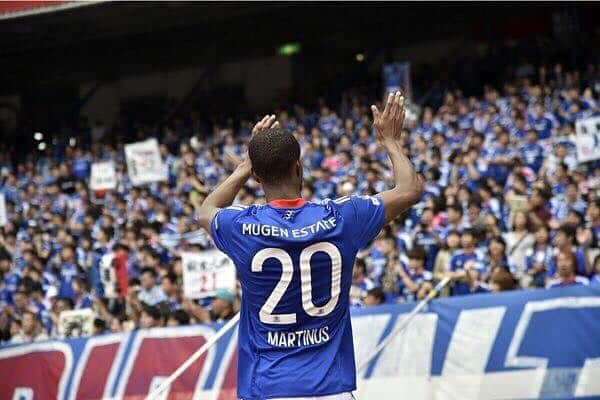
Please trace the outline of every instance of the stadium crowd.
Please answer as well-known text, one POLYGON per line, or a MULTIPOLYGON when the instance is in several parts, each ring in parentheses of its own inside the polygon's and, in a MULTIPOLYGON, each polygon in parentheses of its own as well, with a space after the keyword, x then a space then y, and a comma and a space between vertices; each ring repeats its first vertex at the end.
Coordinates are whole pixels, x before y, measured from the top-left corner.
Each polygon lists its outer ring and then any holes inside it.
MULTIPOLYGON (((356 307, 417 300, 425 297, 435 283, 448 275, 452 282, 441 295, 448 296, 582 284, 600 284, 600 259, 597 248, 600 237, 600 162, 577 163, 574 121, 599 114, 600 70, 591 67, 582 72, 566 71, 557 65, 526 77, 517 77, 500 88, 485 87, 481 97, 464 97, 460 90, 446 91, 442 105, 410 108, 401 140, 405 150, 425 182, 425 193, 420 203, 381 231, 378 237, 360 253, 355 263, 350 300, 356 307)), ((181 251, 202 251, 212 247, 209 237, 198 229, 196 210, 205 196, 243 159, 253 123, 207 125, 195 113, 168 126, 157 137, 168 172, 168 181, 133 187, 127 173, 119 125, 108 128, 98 123, 77 134, 91 138, 58 143, 20 163, 0 153, 1 190, 6 199, 7 221, 0 234, 0 340, 13 343, 35 341, 56 336, 60 312, 71 309, 92 308, 96 314, 94 333, 222 320, 230 318, 236 310, 240 294, 221 290, 207 302, 183 298, 181 251), (106 300, 99 274, 99 261, 104 254, 117 250, 127 253, 128 291, 122 299, 106 300), (111 159, 117 164, 117 190, 93 193, 87 186, 92 162, 111 159)), ((386 153, 375 143, 369 105, 376 100, 349 90, 335 107, 321 103, 313 109, 298 106, 276 112, 281 126, 293 133, 301 145, 305 180, 302 197, 314 201, 350 195, 373 195, 391 186, 392 178, 386 153)), ((235 200, 240 204, 264 203, 258 182, 250 180, 235 200)))

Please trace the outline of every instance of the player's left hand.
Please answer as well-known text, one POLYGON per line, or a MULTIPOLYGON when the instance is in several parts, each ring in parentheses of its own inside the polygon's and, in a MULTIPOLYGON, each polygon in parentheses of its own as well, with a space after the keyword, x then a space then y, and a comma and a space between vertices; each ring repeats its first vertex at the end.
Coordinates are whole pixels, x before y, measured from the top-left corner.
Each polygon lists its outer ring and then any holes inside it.
POLYGON ((398 90, 397 92, 389 94, 388 99, 383 112, 380 112, 378 108, 374 105, 371 106, 374 121, 373 123, 378 141, 385 146, 390 143, 398 142, 400 138, 405 116, 404 98, 398 90))

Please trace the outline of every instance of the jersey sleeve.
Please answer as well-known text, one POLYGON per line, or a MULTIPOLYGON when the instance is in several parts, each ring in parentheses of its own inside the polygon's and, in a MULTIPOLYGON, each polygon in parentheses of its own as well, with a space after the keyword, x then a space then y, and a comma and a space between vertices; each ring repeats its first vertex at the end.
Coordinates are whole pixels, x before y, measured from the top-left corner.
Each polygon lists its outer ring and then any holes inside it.
POLYGON ((342 200, 342 204, 345 203, 352 206, 344 208, 351 208, 352 216, 352 224, 350 234, 354 241, 355 245, 358 249, 362 249, 379 233, 383 226, 385 213, 383 201, 380 198, 372 196, 350 196, 347 201, 342 200))
POLYGON ((224 208, 218 211, 213 218, 211 222, 211 235, 217 248, 223 252, 229 255, 231 251, 229 240, 233 235, 234 223, 235 218, 243 211, 243 208, 234 206, 229 206, 231 207, 224 208))

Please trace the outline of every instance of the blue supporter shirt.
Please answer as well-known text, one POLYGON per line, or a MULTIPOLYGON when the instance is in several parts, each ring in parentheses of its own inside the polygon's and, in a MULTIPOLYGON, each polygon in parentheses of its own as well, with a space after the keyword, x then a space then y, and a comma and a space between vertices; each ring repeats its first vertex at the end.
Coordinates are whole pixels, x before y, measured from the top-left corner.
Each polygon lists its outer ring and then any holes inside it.
POLYGON ((436 256, 439 250, 439 246, 437 241, 434 235, 430 232, 424 231, 423 230, 418 232, 414 235, 414 244, 421 246, 426 250, 427 256, 425 267, 426 271, 433 271, 436 256))
POLYGON ((338 123, 338 119, 336 115, 331 113, 328 117, 322 116, 319 120, 319 124, 318 122, 319 129, 324 135, 329 136, 333 133, 336 128, 338 123))
MULTIPOLYGON (((576 270, 577 275, 586 276, 585 260, 585 256, 583 252, 578 249, 572 249, 575 255, 577 260, 577 272, 576 270)), ((547 272, 547 277, 553 277, 557 273, 556 256, 556 252, 550 260, 547 272)))
POLYGON ((509 167, 503 164, 497 164, 493 162, 495 157, 499 157, 514 158, 514 151, 509 147, 503 147, 497 146, 492 149, 488 155, 490 162, 487 172, 488 176, 493 178, 496 182, 500 183, 504 183, 508 177, 510 171, 509 167))
POLYGON ((87 179, 90 173, 91 164, 89 158, 85 157, 73 157, 72 171, 73 175, 79 179, 83 180, 87 179))
MULTIPOLYGON (((454 272, 468 268, 477 270, 481 273, 484 273, 484 268, 480 254, 476 251, 469 253, 464 252, 464 250, 459 250, 450 258, 450 270, 454 272)), ((453 295, 464 295, 472 293, 469 284, 462 282, 455 282, 452 291, 453 295)))
POLYGON ((73 296, 72 283, 73 279, 79 275, 79 271, 77 265, 73 263, 63 263, 60 267, 60 278, 59 297, 67 297, 71 298, 73 296))
POLYGON ((551 136, 553 125, 552 120, 546 116, 538 117, 529 116, 528 121, 529 125, 533 127, 538 133, 538 139, 547 139, 551 136))
POLYGON ((15 272, 11 272, 4 277, 4 285, 6 290, 14 294, 18 289, 18 288, 21 278, 20 274, 19 274, 15 272))
POLYGON ((461 131, 466 131, 473 128, 473 117, 470 113, 465 115, 459 116, 457 119, 458 126, 461 131))
POLYGON ((379 198, 351 196, 318 204, 301 200, 284 200, 261 206, 233 206, 220 210, 213 219, 211 230, 216 246, 230 256, 236 265, 243 292, 239 330, 238 396, 245 400, 257 400, 282 397, 321 396, 353 391, 356 387, 355 363, 348 300, 355 257, 359 249, 363 248, 378 234, 384 223, 384 206, 379 198))
MULTIPOLYGON (((415 284, 420 285, 426 282, 433 282, 433 274, 429 271, 425 271, 418 273, 417 272, 411 273, 408 269, 403 266, 400 267, 405 269, 409 277, 415 284)), ((404 283, 402 279, 398 279, 396 286, 400 297, 405 301, 409 302, 416 301, 417 299, 416 293, 410 290, 404 283)))
POLYGON ((521 157, 523 158, 525 165, 532 169, 537 174, 543 163, 544 159, 544 150, 539 144, 535 143, 525 143, 521 148, 521 157))
POLYGON ((576 277, 572 280, 568 281, 564 281, 560 279, 556 279, 549 281, 546 287, 547 288, 553 288, 569 286, 576 285, 589 285, 589 281, 587 278, 580 276, 574 276, 576 277))
MULTIPOLYGON (((526 266, 526 270, 531 270, 537 263, 545 265, 547 269, 552 261, 553 254, 552 253, 552 248, 548 245, 544 246, 546 247, 541 248, 537 247, 528 249, 526 253, 526 258, 525 262, 526 266)), ((533 281, 535 286, 540 287, 544 287, 545 283, 545 279, 546 273, 543 271, 533 275, 533 281)))

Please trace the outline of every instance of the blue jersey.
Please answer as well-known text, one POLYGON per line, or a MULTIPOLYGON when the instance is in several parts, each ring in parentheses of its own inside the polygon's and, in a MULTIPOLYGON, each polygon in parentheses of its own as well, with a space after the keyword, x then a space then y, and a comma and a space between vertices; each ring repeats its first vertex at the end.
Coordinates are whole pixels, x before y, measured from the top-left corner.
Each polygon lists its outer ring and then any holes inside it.
POLYGON ((261 206, 233 206, 220 210, 213 219, 211 229, 216 246, 230 256, 235 263, 242 289, 241 314, 239 329, 238 396, 245 400, 257 400, 285 397, 320 396, 353 391, 356 386, 355 365, 349 307, 349 293, 352 282, 352 271, 357 251, 365 246, 379 233, 384 221, 384 206, 379 198, 351 196, 317 203, 298 201, 281 201, 261 206))

